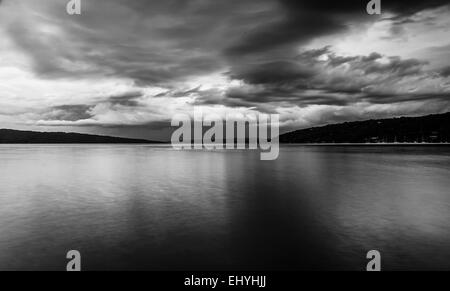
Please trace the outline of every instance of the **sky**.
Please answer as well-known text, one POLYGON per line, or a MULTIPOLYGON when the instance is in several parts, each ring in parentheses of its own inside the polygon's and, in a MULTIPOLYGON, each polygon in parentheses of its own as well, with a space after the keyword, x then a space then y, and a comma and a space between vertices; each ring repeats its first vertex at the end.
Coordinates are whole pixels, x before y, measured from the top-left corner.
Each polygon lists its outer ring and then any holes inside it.
POLYGON ((177 113, 193 113, 195 108, 224 116, 230 113, 263 113, 280 114, 281 132, 340 122, 402 116, 416 116, 450 111, 450 0, 404 1, 381 0, 382 15, 367 15, 366 0, 335 1, 323 0, 167 0, 163 1, 141 0, 81 0, 82 15, 69 15, 66 11, 67 0, 0 0, 0 128, 45 131, 68 131, 160 140, 170 140, 170 119, 177 113))

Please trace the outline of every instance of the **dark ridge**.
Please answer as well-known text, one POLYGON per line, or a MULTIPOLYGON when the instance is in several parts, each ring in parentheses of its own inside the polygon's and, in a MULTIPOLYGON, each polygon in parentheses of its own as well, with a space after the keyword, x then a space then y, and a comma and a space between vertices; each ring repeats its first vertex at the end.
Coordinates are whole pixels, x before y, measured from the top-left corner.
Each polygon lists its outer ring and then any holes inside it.
POLYGON ((160 143, 158 142, 140 139, 134 139, 95 135, 74 133, 54 132, 45 132, 23 131, 4 129, 0 129, 0 144, 54 144, 73 143, 96 144, 104 143, 108 144, 121 143, 133 144, 154 143, 160 143))
POLYGON ((378 143, 450 143, 450 112, 448 113, 431 115, 420 117, 406 117, 355 122, 349 122, 318 127, 296 131, 280 135, 280 143, 378 143))

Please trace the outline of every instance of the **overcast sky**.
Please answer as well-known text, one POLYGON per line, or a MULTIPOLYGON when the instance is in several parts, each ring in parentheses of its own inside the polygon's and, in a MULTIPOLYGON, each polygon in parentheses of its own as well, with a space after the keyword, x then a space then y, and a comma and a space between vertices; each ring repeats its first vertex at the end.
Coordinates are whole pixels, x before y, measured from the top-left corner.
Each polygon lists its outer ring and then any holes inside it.
POLYGON ((366 0, 335 1, 263 0, 82 0, 82 16, 71 16, 66 13, 67 0, 0 0, 0 128, 27 129, 45 131, 71 131, 169 140, 168 129, 172 115, 178 112, 192 113, 194 106, 201 106, 206 112, 252 112, 279 113, 283 131, 351 120, 435 113, 450 111, 450 1, 397 1, 382 0, 382 13, 379 17, 365 13, 366 0))

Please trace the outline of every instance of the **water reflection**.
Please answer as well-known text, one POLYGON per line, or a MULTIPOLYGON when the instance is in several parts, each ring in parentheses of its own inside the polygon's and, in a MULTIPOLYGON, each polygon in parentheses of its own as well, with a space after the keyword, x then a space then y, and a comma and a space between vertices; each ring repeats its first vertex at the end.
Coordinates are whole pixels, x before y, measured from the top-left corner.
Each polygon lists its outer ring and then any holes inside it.
POLYGON ((448 194, 450 150, 446 148, 400 147, 308 147, 296 146, 282 147, 279 160, 260 162, 258 152, 229 152, 177 151, 161 146, 99 145, 25 146, 1 145, 0 150, 0 185, 0 269, 47 269, 64 270, 66 250, 77 249, 82 253, 84 269, 212 270, 238 270, 365 269, 365 253, 372 248, 382 252, 383 269, 450 269, 450 263, 446 258, 450 253, 450 198, 448 194))

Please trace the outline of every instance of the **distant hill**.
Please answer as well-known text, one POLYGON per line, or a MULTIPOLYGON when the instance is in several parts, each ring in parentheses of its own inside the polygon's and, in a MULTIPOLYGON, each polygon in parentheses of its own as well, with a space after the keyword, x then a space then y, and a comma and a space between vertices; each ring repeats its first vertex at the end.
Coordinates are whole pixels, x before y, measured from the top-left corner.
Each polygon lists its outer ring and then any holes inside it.
MULTIPOLYGON (((408 117, 350 122, 339 124, 335 124, 295 131, 280 135, 280 143, 397 143, 450 143, 450 112, 448 113, 424 116, 422 117, 408 117)), ((0 129, 0 144, 10 143, 25 144, 38 143, 47 144, 78 143, 93 144, 105 143, 109 144, 120 143, 162 143, 160 142, 138 139, 133 139, 85 134, 57 132, 45 132, 23 131, 4 129, 0 129)))
POLYGON ((417 142, 422 143, 446 143, 450 142, 450 113, 418 117, 406 117, 355 122, 349 122, 318 127, 296 131, 280 135, 280 142, 283 143, 396 143, 413 143, 417 142))
POLYGON ((68 143, 97 143, 95 144, 104 143, 110 144, 119 143, 159 143, 157 142, 139 139, 133 139, 114 137, 74 133, 52 132, 16 131, 18 130, 0 129, 0 144, 10 143, 25 144, 37 143, 48 144, 53 143, 57 144, 68 143))

